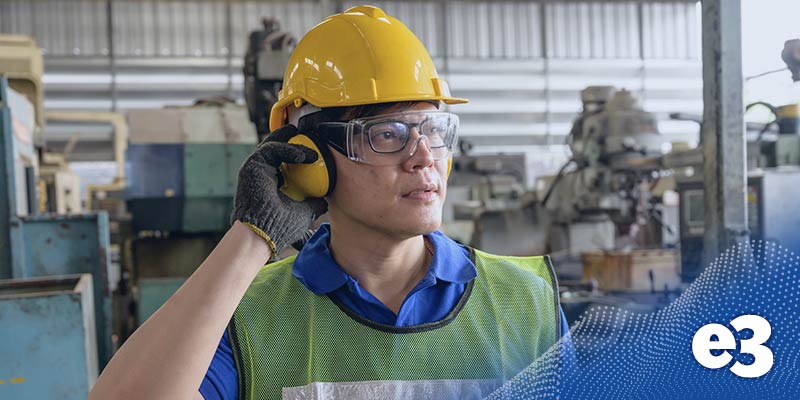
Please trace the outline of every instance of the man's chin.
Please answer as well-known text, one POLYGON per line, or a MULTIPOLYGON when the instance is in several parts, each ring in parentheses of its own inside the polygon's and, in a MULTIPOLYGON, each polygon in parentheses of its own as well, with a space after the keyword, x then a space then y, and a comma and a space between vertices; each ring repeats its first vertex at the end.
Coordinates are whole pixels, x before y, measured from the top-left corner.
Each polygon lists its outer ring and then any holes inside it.
POLYGON ((427 221, 423 221, 413 226, 408 229, 413 236, 424 235, 429 234, 437 230, 441 227, 441 219, 437 219, 435 220, 427 221))

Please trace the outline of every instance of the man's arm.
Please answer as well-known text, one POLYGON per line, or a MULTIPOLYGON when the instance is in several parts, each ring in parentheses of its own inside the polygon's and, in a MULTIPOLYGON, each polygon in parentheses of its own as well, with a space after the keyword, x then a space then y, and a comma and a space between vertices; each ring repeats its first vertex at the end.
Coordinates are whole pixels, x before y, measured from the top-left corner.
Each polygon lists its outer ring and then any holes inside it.
POLYGON ((176 293, 133 334, 108 364, 90 393, 90 399, 189 399, 199 397, 198 389, 209 366, 222 333, 255 276, 271 255, 300 237, 316 217, 324 213, 327 205, 323 199, 308 199, 298 203, 279 192, 279 166, 283 163, 301 164, 314 162, 318 156, 316 152, 303 146, 285 143, 298 132, 294 126, 288 125, 273 132, 248 158, 240 168, 232 216, 233 225, 213 251, 176 293))
POLYGON ((267 242, 245 225, 237 221, 209 256, 176 293, 133 334, 116 354, 104 370, 90 394, 89 399, 181 399, 202 398, 198 391, 222 334, 242 297, 260 269, 271 254, 267 242))

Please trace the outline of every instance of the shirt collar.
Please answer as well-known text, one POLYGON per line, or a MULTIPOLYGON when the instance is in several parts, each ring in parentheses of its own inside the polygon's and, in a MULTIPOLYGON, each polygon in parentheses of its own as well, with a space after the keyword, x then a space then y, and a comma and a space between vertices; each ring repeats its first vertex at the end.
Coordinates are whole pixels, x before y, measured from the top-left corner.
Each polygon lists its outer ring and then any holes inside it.
POLYGON ((349 275, 334 261, 329 248, 330 228, 328 223, 321 225, 299 253, 294 261, 292 271, 294 276, 313 293, 318 295, 330 293, 348 282, 349 275))
POLYGON ((434 253, 432 261, 428 272, 438 279, 453 283, 465 283, 474 279, 477 275, 477 271, 473 263, 468 256, 468 251, 462 246, 452 240, 439 231, 424 236, 431 242, 434 253))
MULTIPOLYGON (((334 261, 329 248, 330 230, 330 225, 326 223, 321 226, 309 240, 297 256, 293 265, 293 274, 304 286, 317 295, 325 294, 335 291, 353 279, 334 261)), ((427 275, 431 275, 438 280, 454 283, 465 283, 477 277, 477 271, 466 250, 461 246, 440 232, 436 231, 425 236, 431 242, 434 253, 427 275)))

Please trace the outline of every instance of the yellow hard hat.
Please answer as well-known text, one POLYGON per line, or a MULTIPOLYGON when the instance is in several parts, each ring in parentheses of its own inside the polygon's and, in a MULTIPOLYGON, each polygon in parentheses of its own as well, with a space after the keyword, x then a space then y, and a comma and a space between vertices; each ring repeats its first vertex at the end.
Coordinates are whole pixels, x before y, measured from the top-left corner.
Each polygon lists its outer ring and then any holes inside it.
POLYGON ((388 15, 379 8, 371 6, 359 6, 329 17, 306 33, 297 45, 289 61, 278 100, 272 108, 270 118, 270 130, 278 129, 287 122, 287 107, 293 105, 298 108, 307 102, 319 108, 349 106, 402 101, 441 101, 447 104, 467 103, 467 99, 451 97, 447 82, 439 78, 435 66, 423 44, 402 22, 388 15))

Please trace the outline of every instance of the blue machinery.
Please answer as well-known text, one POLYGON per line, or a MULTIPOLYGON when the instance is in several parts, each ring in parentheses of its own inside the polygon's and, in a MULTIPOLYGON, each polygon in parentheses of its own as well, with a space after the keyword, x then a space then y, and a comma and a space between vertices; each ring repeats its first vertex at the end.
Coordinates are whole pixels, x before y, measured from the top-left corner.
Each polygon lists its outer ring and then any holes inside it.
POLYGON ((98 374, 92 287, 92 276, 87 274, 52 277, 0 280, 0 316, 4 323, 0 324, 0 378, 0 399, 85 399, 98 374))
MULTIPOLYGON (((76 371, 87 376, 71 383, 87 381, 85 394, 75 393, 76 398, 86 398, 88 387, 113 354, 112 337, 111 295, 108 279, 110 263, 108 217, 105 212, 70 215, 38 215, 18 216, 16 181, 18 177, 14 159, 15 143, 7 79, 0 75, 0 250, 0 279, 14 279, 0 283, 0 342, 21 344, 39 335, 36 346, 20 347, 18 352, 0 353, 0 398, 55 398, 57 391, 41 397, 44 382, 52 382, 54 376, 66 374, 68 368, 77 368, 83 359, 83 367, 76 371), (97 355, 86 345, 84 358, 61 353, 72 351, 59 340, 51 340, 43 330, 54 326, 63 328, 55 336, 67 336, 74 334, 67 328, 86 320, 92 320, 93 329, 80 333, 87 344, 96 341, 97 355), (76 299, 87 297, 91 300, 87 307, 65 309, 55 294, 66 292, 81 294, 71 296, 76 299), (35 357, 46 357, 55 360, 73 360, 78 364, 50 363, 35 357), (37 307, 30 307, 31 296, 49 300, 40 300, 37 307), (23 366, 31 364, 43 367, 32 370, 23 366), (92 274, 77 279, 73 274, 92 274), (35 375, 22 376, 26 371, 35 375), (88 310, 94 310, 88 316, 84 315, 88 310), (17 365, 20 371, 11 371, 17 365), (40 345, 46 351, 38 351, 40 345)), ((28 189, 29 197, 35 197, 35 191, 28 189)), ((53 390, 68 389, 65 387, 53 387, 53 390)), ((29 205, 37 203, 28 198, 29 205)))
POLYGON ((190 107, 132 110, 127 113, 129 132, 129 143, 126 154, 126 181, 124 197, 131 216, 130 224, 131 234, 126 237, 124 267, 130 277, 131 291, 135 306, 135 320, 142 323, 168 299, 214 248, 230 225, 229 220, 233 204, 239 168, 256 146, 256 131, 247 118, 247 109, 227 102, 205 104, 201 103, 190 107))

